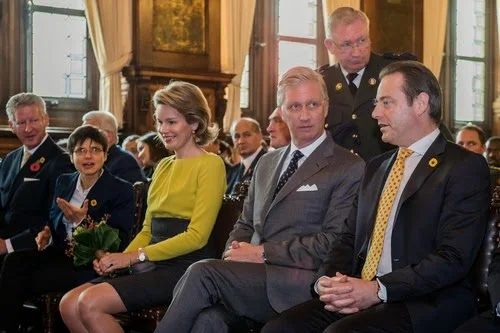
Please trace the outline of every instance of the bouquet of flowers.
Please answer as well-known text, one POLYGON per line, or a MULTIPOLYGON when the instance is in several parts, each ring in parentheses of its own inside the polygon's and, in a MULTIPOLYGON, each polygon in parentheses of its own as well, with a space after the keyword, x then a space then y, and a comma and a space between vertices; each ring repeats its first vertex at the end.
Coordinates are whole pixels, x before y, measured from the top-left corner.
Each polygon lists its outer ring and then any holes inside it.
POLYGON ((69 241, 69 247, 66 253, 69 257, 73 257, 73 262, 75 266, 79 266, 86 265, 92 262, 94 259, 99 258, 107 252, 114 252, 118 251, 120 243, 119 233, 117 229, 111 227, 106 223, 110 215, 106 214, 98 223, 88 216, 80 223, 73 233, 73 237, 71 241, 69 241))

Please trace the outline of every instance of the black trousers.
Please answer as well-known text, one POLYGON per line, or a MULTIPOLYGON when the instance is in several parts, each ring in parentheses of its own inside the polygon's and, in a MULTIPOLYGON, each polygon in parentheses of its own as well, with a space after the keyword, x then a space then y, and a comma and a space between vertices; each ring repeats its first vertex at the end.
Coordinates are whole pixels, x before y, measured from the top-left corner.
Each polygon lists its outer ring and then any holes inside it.
POLYGON ((487 311, 471 319, 454 331, 454 333, 475 333, 479 332, 484 333, 496 333, 500 332, 500 318, 498 317, 494 318, 492 311, 487 311))
POLYGON ((0 328, 9 331, 15 331, 21 321, 21 312, 23 304, 27 299, 40 294, 48 292, 65 292, 75 287, 86 280, 88 280, 98 275, 87 269, 80 269, 73 266, 72 259, 67 257, 61 252, 50 248, 41 252, 34 250, 26 250, 10 253, 5 256, 2 266, 0 280, 0 328))
POLYGON ((262 328, 261 333, 296 332, 304 333, 308 332, 343 333, 377 333, 381 332, 390 333, 411 333, 412 329, 410 317, 405 305, 401 303, 384 304, 380 304, 354 314, 348 315, 344 315, 328 311, 324 309, 324 303, 316 299, 300 304, 282 313, 276 318, 270 321, 262 328))

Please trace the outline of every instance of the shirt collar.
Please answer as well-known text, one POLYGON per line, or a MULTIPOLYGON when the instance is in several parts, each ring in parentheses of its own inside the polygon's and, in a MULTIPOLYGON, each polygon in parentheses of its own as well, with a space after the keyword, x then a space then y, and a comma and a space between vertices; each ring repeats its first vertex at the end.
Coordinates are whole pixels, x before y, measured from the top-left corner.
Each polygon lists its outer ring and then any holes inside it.
POLYGON ((26 146, 23 146, 23 153, 29 152, 31 156, 32 155, 33 155, 40 146, 47 140, 48 136, 47 132, 39 145, 29 150, 28 150, 26 146))
MULTIPOLYGON (((341 66, 340 67, 343 75, 346 79, 346 81, 348 81, 347 79, 347 75, 350 73, 348 72, 341 66)), ((361 78, 366 68, 365 66, 364 68, 363 68, 357 72, 355 73, 357 73, 359 78, 361 78)))
POLYGON ((243 157, 242 162, 245 168, 245 172, 249 168, 257 156, 263 148, 260 146, 253 154, 246 158, 244 158, 243 157))
POLYGON ((289 145, 291 146, 289 155, 290 154, 291 156, 296 150, 300 150, 300 151, 304 156, 306 158, 325 140, 327 136, 325 131, 323 131, 322 135, 315 140, 314 142, 307 146, 299 149, 295 146, 293 142, 289 145))
POLYGON ((412 150, 413 152, 423 156, 427 151, 431 145, 439 135, 441 131, 437 128, 429 134, 425 136, 408 147, 408 149, 412 150))

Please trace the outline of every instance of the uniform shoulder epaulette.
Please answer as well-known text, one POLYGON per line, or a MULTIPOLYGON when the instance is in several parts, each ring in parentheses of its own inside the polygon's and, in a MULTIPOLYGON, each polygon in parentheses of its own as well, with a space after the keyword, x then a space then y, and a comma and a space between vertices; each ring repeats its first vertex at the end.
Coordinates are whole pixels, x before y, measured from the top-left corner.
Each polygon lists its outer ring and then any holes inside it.
POLYGON ((408 52, 399 53, 387 52, 383 54, 383 56, 384 58, 394 60, 410 60, 417 61, 417 57, 413 54, 408 52))
POLYGON ((328 64, 323 65, 314 70, 317 72, 320 74, 321 74, 331 66, 328 64))

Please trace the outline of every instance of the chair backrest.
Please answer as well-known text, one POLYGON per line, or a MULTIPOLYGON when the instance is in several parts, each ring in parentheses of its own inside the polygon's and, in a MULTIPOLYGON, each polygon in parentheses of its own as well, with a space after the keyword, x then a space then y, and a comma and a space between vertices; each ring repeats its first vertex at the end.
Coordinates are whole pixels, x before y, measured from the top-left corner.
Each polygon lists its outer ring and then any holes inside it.
POLYGON ((218 216, 211 235, 211 241, 216 251, 216 258, 221 258, 225 248, 225 244, 228 238, 229 234, 233 229, 235 223, 238 219, 241 213, 243 206, 244 198, 243 196, 225 195, 223 199, 222 205, 219 211, 218 216))
POLYGON ((487 281, 488 279, 488 270, 491 260, 493 251, 498 247, 499 241, 500 219, 500 186, 497 186, 493 193, 491 204, 489 217, 485 236, 477 258, 471 271, 473 283, 473 288, 477 296, 478 308, 481 312, 489 308, 490 304, 487 281))
POLYGON ((134 239, 137 234, 141 231, 144 220, 147 207, 147 199, 148 191, 150 183, 146 182, 138 181, 133 185, 135 197, 136 210, 135 211, 135 219, 133 227, 132 226, 131 240, 134 239))

